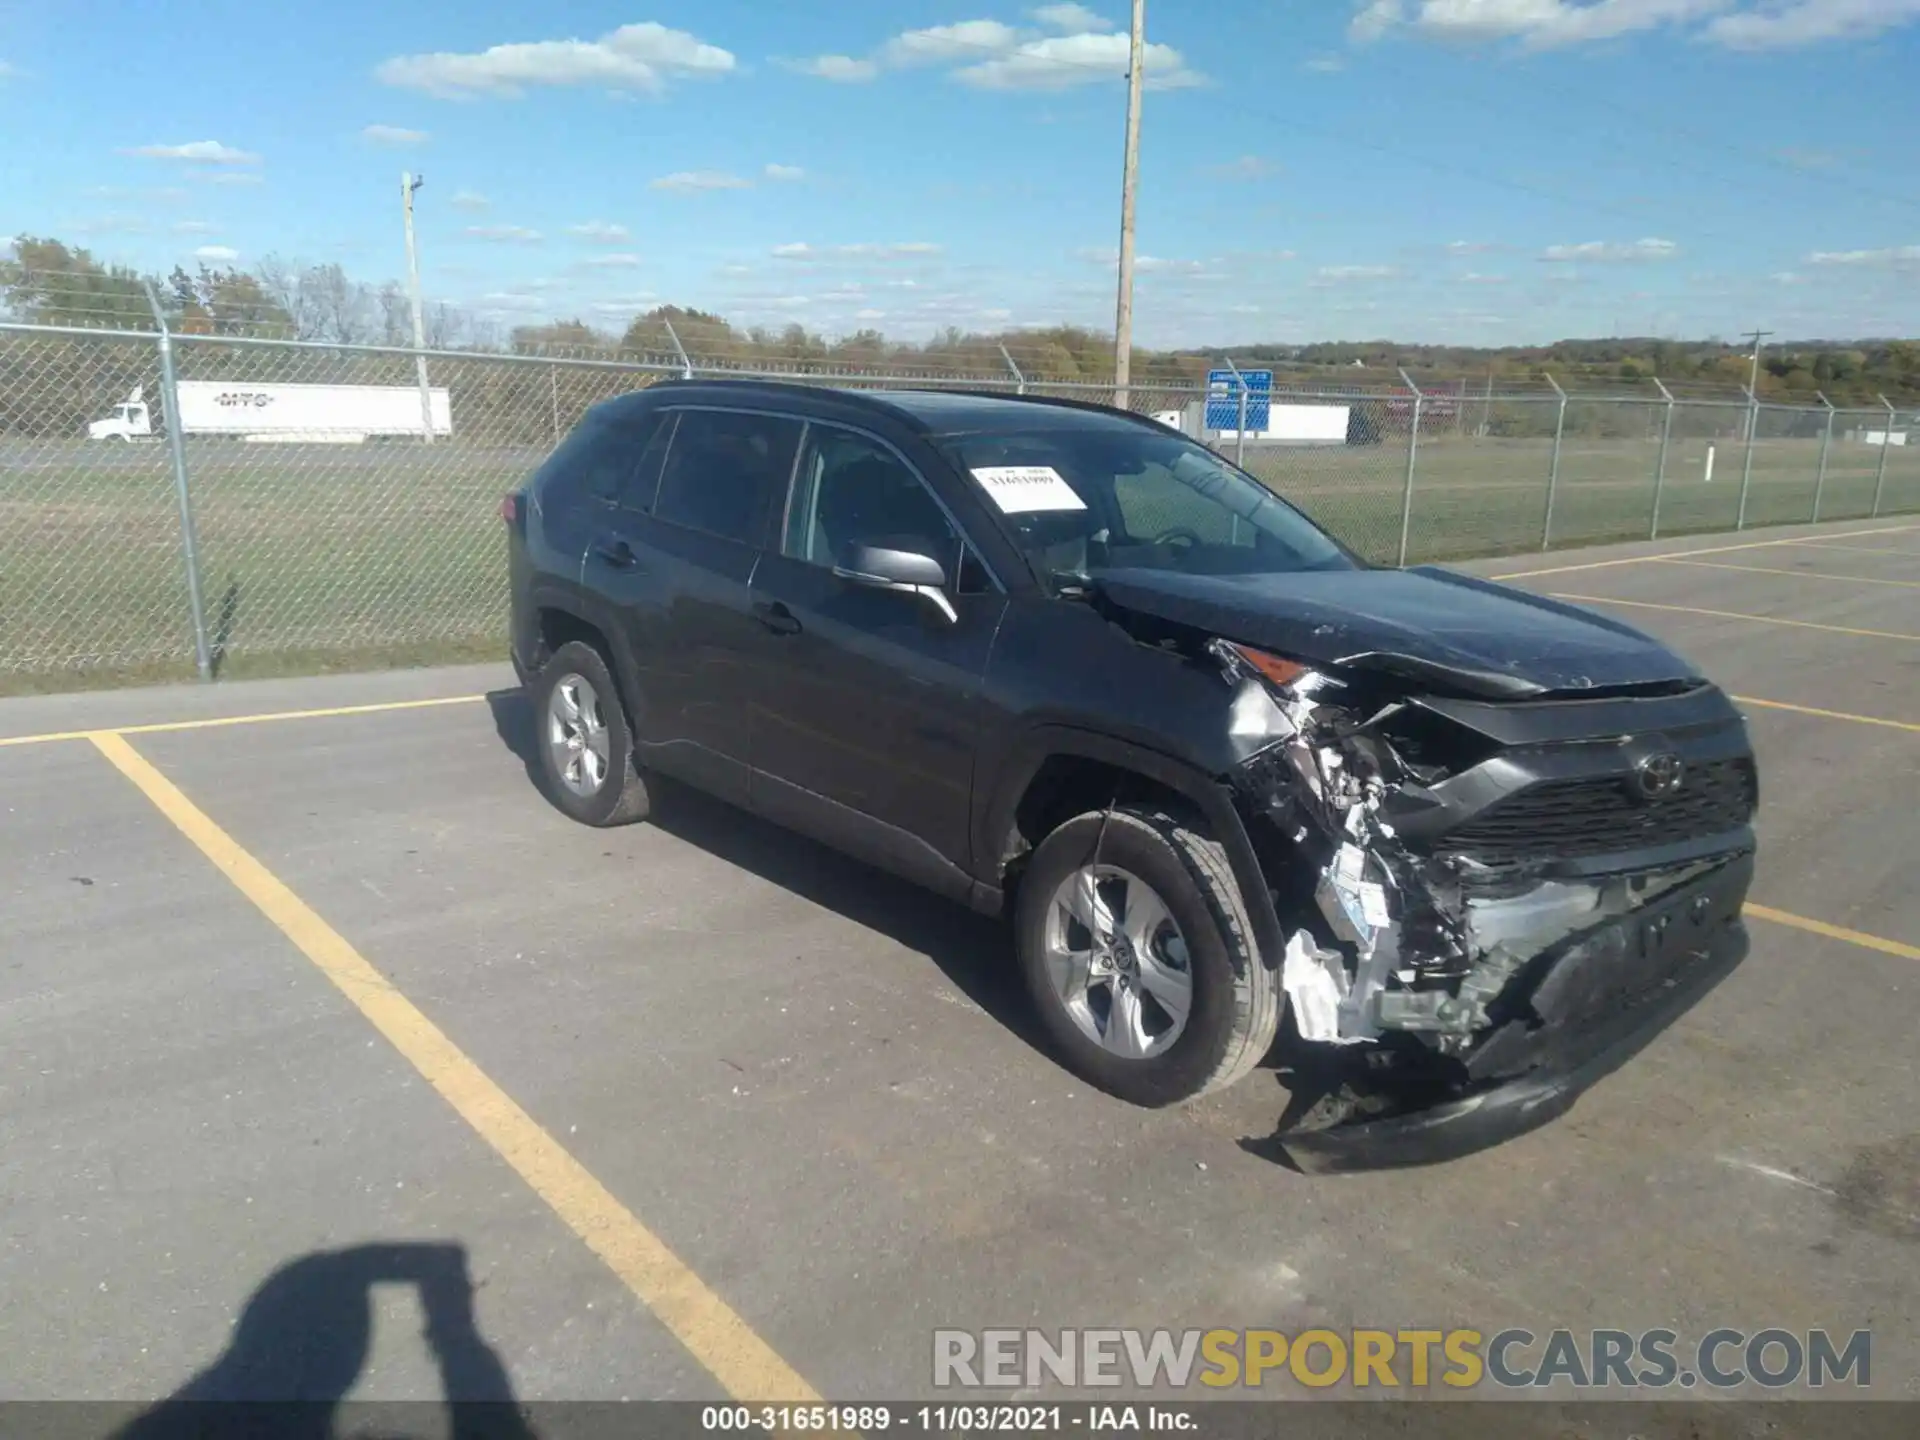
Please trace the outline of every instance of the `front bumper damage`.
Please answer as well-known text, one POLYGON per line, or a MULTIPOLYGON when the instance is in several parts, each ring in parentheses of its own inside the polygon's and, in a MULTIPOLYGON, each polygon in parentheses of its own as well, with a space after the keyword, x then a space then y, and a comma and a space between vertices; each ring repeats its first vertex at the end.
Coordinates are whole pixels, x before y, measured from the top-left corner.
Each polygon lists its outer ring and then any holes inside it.
POLYGON ((1243 759, 1230 782, 1287 938, 1281 970, 1296 1053, 1293 1108, 1270 1143, 1309 1172, 1426 1163, 1482 1148, 1549 1122, 1679 1016, 1738 964, 1748 944, 1740 915, 1752 872, 1756 780, 1743 724, 1723 695, 1707 686, 1661 686, 1647 693, 1493 704, 1396 693, 1372 677, 1307 670, 1220 640, 1208 647, 1235 689, 1229 730, 1243 759), (1684 802, 1633 792, 1651 756, 1700 777, 1684 802))

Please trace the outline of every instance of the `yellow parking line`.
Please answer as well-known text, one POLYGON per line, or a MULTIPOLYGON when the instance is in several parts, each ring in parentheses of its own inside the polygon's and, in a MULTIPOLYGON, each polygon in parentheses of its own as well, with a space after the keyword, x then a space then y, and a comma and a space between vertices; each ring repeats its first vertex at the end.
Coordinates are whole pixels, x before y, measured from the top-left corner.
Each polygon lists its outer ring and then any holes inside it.
POLYGON ((1650 557, 1660 562, 1700 568, 1708 568, 1771 575, 1826 579, 1838 581, 1920 589, 1920 582, 1886 578, 1840 575, 1827 572, 1734 564, 1689 559, 1675 556, 1650 557))
MULTIPOLYGON (((453 697, 374 703, 360 705, 261 713, 116 727, 110 733, 125 735, 160 733, 303 719, 322 718, 411 710, 476 703, 485 699, 485 695, 466 695, 453 697)), ((89 740, 101 730, 76 730, 0 738, 0 748, 62 741, 89 740)))
POLYGON ((1606 597, 1598 597, 1555 592, 1552 597, 1584 604, 1624 606, 1739 620, 1875 638, 1920 641, 1920 635, 1842 626, 1697 607, 1606 597))
POLYGON ((1920 558, 1920 551, 1891 547, 1874 547, 1849 545, 1823 540, 1796 540, 1784 543, 1816 548, 1826 548, 1855 553, 1864 553, 1902 556, 1912 558, 1920 558))
POLYGON ((1732 696, 1736 703, 1762 707, 1818 717, 1893 728, 1920 733, 1920 724, 1855 714, 1745 696, 1732 696))
POLYGON ((676 1255, 320 916, 211 820, 118 733, 97 731, 85 737, 303 953, 665 1325, 734 1398, 745 1401, 818 1401, 818 1394, 676 1255))
MULTIPOLYGON (((1725 553, 1800 543, 1795 540, 1773 539, 1769 540, 1701 548, 1653 555, 1628 557, 1493 575, 1491 579, 1503 581, 1642 563, 1652 560, 1725 553)), ((1914 525, 1902 525, 1839 533, 1834 539, 1844 539, 1884 534, 1903 533, 1920 528, 1914 525)))
POLYGON ((1920 961, 1920 948, 1905 943, 1748 902, 1743 908, 1745 914, 1774 923, 1912 960, 1920 961))

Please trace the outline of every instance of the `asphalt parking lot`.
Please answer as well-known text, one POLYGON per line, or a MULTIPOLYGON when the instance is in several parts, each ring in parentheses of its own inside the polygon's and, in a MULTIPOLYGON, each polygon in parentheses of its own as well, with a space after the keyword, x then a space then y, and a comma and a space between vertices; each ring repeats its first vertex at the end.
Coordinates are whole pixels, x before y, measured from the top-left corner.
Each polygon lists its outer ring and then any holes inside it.
POLYGON ((1920 522, 1895 519, 1623 546, 1461 567, 1585 601, 1679 645, 1743 702, 1763 763, 1752 958, 1697 1009, 1548 1129, 1442 1168, 1309 1179, 1262 1151, 1287 1098, 1270 1071, 1189 1110, 1142 1113, 1087 1089, 1039 1047, 996 926, 680 788, 664 790, 653 823, 604 833, 573 826, 539 796, 524 765, 529 720, 504 666, 0 701, 0 1293, 0 1399, 161 1398, 196 1380, 206 1394, 555 1399, 930 1396, 935 1327, 1347 1327, 1872 1329, 1874 1394, 1920 1400, 1920 885, 1920 522))

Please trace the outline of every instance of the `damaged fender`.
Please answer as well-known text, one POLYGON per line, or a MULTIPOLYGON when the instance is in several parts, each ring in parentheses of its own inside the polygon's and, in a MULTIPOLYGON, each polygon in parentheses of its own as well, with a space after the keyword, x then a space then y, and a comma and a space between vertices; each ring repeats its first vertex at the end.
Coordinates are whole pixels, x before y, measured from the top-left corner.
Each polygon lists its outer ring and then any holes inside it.
MULTIPOLYGON (((1392 1102, 1402 1112, 1465 1104, 1474 1089, 1570 1061, 1565 1031, 1605 1032, 1649 993, 1672 989, 1697 958, 1661 907, 1671 896, 1685 896, 1693 922, 1710 912, 1721 929, 1734 933, 1751 866, 1750 818, 1758 784, 1682 808, 1599 808, 1607 793, 1650 772, 1627 761, 1662 737, 1580 734, 1567 713, 1547 705, 1534 726, 1517 726, 1510 707, 1481 701, 1478 709, 1506 714, 1477 728, 1454 707, 1395 692, 1379 673, 1339 676, 1217 638, 1206 647, 1233 690, 1229 733, 1243 761, 1233 776, 1235 798, 1262 858, 1287 935, 1282 976, 1299 1038, 1314 1047, 1372 1047, 1385 1051, 1355 1073, 1400 1072, 1420 1079, 1392 1102), (1570 784, 1561 814, 1544 814, 1538 843, 1529 847, 1521 821, 1502 822, 1498 796, 1458 845, 1431 817, 1456 801, 1441 789, 1500 781, 1501 743, 1536 739, 1575 742, 1578 763, 1603 774, 1570 784), (1633 927, 1660 910, 1648 932, 1633 927)), ((1358 1092, 1332 1109, 1335 1125, 1368 1109, 1358 1092)), ((1740 768, 1744 735, 1707 764, 1740 768)), ((1691 706, 1702 734, 1726 718, 1691 706)), ((1663 749, 1659 774, 1685 763, 1663 749)), ((1668 687, 1683 711, 1692 687, 1668 687)))

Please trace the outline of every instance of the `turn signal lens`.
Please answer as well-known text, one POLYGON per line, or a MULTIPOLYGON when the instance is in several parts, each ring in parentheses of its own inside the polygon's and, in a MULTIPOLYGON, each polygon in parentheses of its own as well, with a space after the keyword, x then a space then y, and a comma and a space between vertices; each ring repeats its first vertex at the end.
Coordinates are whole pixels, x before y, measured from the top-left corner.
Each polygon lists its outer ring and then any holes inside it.
POLYGON ((1284 688, 1308 673, 1308 667, 1298 662, 1238 643, 1228 642, 1231 649, 1257 671, 1271 684, 1284 688))

